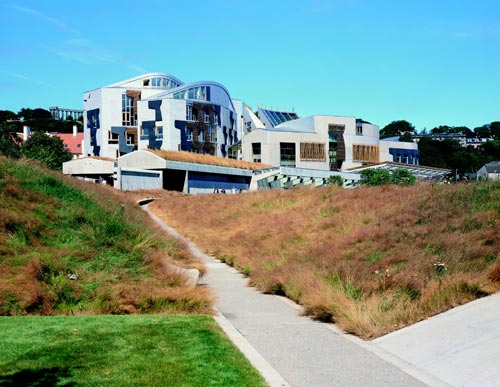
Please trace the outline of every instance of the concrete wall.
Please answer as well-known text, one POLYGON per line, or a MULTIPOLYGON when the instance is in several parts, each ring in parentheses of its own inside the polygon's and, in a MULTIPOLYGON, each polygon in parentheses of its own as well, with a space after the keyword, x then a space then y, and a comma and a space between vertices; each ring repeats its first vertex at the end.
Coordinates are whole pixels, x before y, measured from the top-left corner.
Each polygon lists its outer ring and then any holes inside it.
POLYGON ((121 168, 118 173, 118 179, 120 182, 120 190, 156 189, 163 189, 163 172, 161 171, 142 170, 138 169, 121 168))

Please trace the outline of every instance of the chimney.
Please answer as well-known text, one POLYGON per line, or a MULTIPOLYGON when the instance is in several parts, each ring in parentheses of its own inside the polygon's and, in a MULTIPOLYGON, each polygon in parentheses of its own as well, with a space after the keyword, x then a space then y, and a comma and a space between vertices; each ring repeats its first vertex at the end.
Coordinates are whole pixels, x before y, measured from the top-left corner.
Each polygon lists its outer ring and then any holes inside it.
POLYGON ((23 126, 23 138, 24 136, 23 140, 26 141, 27 141, 27 140, 30 135, 30 127, 28 126, 23 126))
POLYGON ((73 125, 73 138, 76 138, 77 136, 77 125, 73 125))

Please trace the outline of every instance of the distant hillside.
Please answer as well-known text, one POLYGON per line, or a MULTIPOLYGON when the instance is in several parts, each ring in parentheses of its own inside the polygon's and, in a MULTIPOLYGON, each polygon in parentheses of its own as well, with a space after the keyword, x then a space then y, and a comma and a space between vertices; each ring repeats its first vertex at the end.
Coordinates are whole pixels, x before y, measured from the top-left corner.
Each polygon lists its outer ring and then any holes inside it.
POLYGON ((266 292, 286 295, 303 305, 308 315, 337 323, 344 329, 366 338, 378 336, 500 289, 500 183, 445 185, 419 185, 405 188, 389 185, 380 187, 345 190, 330 187, 317 189, 304 188, 285 191, 265 191, 238 195, 170 196, 154 203, 154 211, 201 247, 250 276, 251 283, 266 292))
POLYGON ((40 168, 32 164, 0 158, 0 315, 51 314, 68 314, 176 312, 208 312, 212 306, 208 289, 188 287, 183 277, 173 272, 169 265, 173 263, 187 267, 196 266, 203 270, 199 263, 195 263, 183 245, 160 235, 140 208, 124 194, 109 187, 80 182, 40 168))

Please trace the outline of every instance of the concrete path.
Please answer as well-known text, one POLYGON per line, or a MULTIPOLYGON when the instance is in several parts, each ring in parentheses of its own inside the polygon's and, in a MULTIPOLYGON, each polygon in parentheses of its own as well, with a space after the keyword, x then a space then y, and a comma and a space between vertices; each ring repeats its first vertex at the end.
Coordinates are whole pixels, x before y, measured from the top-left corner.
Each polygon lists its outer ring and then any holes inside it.
POLYGON ((247 281, 235 270, 202 253, 189 241, 181 237, 171 228, 167 226, 144 206, 145 210, 170 234, 185 241, 193 254, 207 265, 209 274, 204 277, 205 284, 215 290, 218 297, 216 305, 221 314, 218 319, 229 323, 240 335, 236 333, 232 335, 233 341, 244 342, 243 351, 254 365, 263 373, 270 386, 315 387, 350 386, 406 386, 445 385, 438 380, 393 356, 387 354, 382 350, 366 345, 360 340, 346 335, 331 324, 324 324, 301 316, 297 306, 288 300, 275 296, 262 294, 256 290, 247 286, 247 281), (380 355, 391 361, 384 360, 380 355))
POLYGON ((374 344, 407 361, 454 386, 496 386, 500 386, 500 292, 491 296, 474 301, 398 331, 374 340, 374 344))

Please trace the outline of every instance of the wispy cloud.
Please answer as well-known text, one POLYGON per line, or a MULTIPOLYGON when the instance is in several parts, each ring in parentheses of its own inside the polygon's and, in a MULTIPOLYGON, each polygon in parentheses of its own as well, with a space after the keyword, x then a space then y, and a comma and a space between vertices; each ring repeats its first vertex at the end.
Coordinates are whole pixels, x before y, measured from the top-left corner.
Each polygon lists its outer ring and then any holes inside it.
POLYGON ((62 29, 72 33, 78 34, 79 31, 70 26, 61 20, 52 16, 46 14, 38 10, 18 5, 10 5, 9 7, 12 9, 28 14, 35 16, 49 22, 54 25, 62 29))
POLYGON ((142 73, 147 71, 138 65, 125 61, 121 56, 114 53, 110 50, 101 46, 86 38, 79 38, 66 40, 61 46, 52 51, 57 55, 65 59, 88 65, 111 64, 120 65, 142 73))
POLYGON ((27 76, 23 74, 0 70, 0 72, 19 79, 33 83, 47 87, 55 89, 56 87, 53 85, 49 83, 32 78, 27 76))
POLYGON ((500 25, 496 22, 491 21, 487 20, 481 20, 458 29, 453 33, 453 37, 459 39, 472 39, 476 38, 485 39, 500 39, 500 25))

